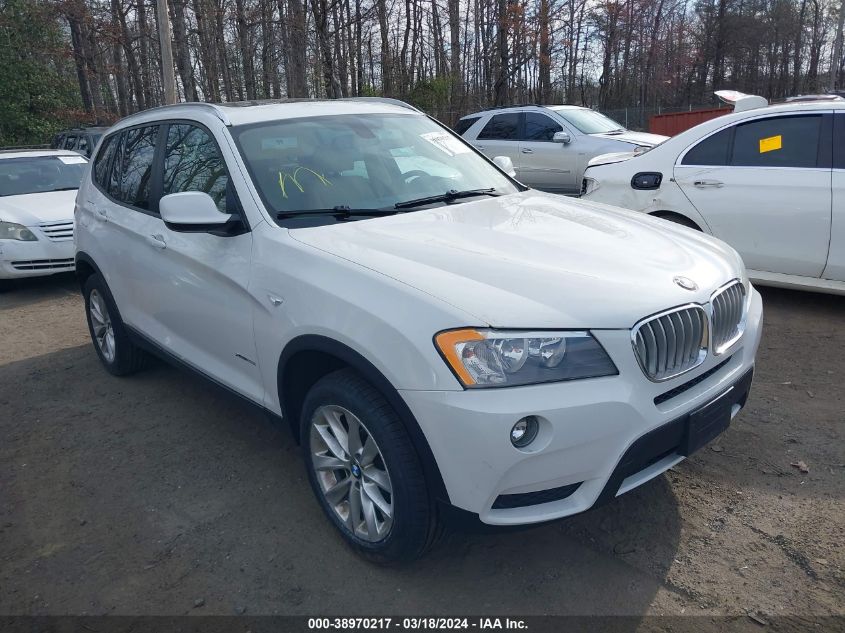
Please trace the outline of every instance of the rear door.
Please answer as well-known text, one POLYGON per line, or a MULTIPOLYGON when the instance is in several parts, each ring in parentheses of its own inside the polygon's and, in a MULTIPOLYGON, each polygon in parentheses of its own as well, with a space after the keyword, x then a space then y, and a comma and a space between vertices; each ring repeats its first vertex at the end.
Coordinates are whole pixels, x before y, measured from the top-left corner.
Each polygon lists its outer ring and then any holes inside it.
POLYGON ((562 125, 543 112, 524 112, 524 120, 522 138, 520 145, 520 180, 525 184, 538 189, 563 193, 575 193, 580 187, 576 174, 577 153, 570 144, 556 143, 552 140, 555 133, 566 131, 562 125))
POLYGON ((834 117, 833 167, 832 174, 832 222, 830 246, 827 265, 823 273, 823 278, 841 281, 845 281, 845 111, 837 111, 834 117))
POLYGON ((784 115, 760 116, 719 131, 697 143, 681 154, 673 172, 676 182, 705 219, 714 235, 726 241, 739 251, 748 269, 819 278, 826 265, 831 226, 831 117, 829 113, 816 111, 784 115))
POLYGON ((522 174, 520 168, 520 141, 522 114, 518 112, 504 112, 492 116, 482 128, 473 144, 489 158, 492 159, 497 156, 508 156, 512 161, 518 179, 522 181, 522 174))

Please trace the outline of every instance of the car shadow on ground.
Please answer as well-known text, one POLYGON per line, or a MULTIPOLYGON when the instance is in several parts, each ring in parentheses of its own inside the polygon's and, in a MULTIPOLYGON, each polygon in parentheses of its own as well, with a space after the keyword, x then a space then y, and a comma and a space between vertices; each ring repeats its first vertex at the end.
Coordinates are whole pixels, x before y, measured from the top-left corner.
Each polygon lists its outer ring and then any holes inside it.
POLYGON ((336 535, 311 493, 299 451, 287 429, 232 395, 195 376, 160 363, 128 380, 112 377, 101 368, 92 348, 87 345, 0 365, 0 406, 6 413, 0 421, 0 478, 9 502, 0 508, 0 560, 0 613, 176 614, 192 612, 198 598, 204 614, 229 614, 242 606, 251 614, 632 614, 646 613, 661 589, 681 595, 664 581, 677 549, 680 527, 676 500, 668 480, 660 478, 600 509, 563 521, 523 530, 489 534, 452 532, 423 560, 405 566, 381 567, 360 560, 336 535))

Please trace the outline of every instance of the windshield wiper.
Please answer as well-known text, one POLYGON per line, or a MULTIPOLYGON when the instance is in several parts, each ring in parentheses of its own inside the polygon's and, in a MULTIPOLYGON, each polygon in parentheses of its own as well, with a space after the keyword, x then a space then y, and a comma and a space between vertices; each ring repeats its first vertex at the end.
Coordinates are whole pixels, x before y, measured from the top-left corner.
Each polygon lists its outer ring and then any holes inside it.
POLYGON ((497 193, 495 188, 483 188, 477 189, 459 191, 452 189, 442 194, 415 199, 394 204, 394 209, 403 209, 416 207, 439 202, 450 202, 457 199, 485 195, 498 196, 503 194, 497 193))
POLYGON ((49 192, 56 192, 63 191, 78 190, 80 186, 70 186, 68 187, 63 187, 50 190, 46 191, 49 192))
POLYGON ((396 209, 362 208, 354 208, 344 205, 340 205, 330 208, 300 210, 281 212, 276 215, 277 220, 313 215, 318 216, 332 215, 337 219, 346 219, 355 216, 383 216, 396 214, 396 209))

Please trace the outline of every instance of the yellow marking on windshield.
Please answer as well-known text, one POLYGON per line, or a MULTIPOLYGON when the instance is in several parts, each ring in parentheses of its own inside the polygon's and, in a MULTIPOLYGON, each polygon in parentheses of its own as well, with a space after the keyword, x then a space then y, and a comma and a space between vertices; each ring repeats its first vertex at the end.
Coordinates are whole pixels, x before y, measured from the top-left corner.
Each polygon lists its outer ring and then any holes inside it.
POLYGON ((293 174, 279 171, 279 185, 284 198, 288 197, 287 192, 286 181, 290 180, 299 190, 303 194, 305 190, 299 180, 299 172, 304 171, 310 173, 316 177, 324 186, 333 186, 333 183, 323 175, 309 168, 301 166, 298 166, 293 172, 293 174))

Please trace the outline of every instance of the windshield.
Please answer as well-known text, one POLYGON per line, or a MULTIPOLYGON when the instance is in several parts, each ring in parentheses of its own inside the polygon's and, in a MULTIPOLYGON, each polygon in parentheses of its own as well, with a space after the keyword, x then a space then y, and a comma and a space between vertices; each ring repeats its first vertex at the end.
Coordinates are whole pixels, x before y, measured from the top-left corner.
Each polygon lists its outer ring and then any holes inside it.
POLYGON ((626 129, 617 122, 602 114, 593 110, 577 108, 552 108, 564 119, 583 133, 588 134, 596 134, 621 131, 626 129))
MULTIPOLYGON (((349 209, 395 209, 395 205, 411 200, 482 189, 505 195, 519 190, 512 181, 474 152, 463 141, 424 116, 400 114, 368 114, 309 117, 247 125, 234 128, 233 134, 252 178, 270 213, 317 212, 338 207, 349 209)), ((449 197, 432 203, 455 203, 472 199, 470 195, 449 197)))
POLYGON ((80 156, 37 156, 29 157, 0 159, 0 196, 11 196, 74 189, 78 189, 88 161, 80 156))

